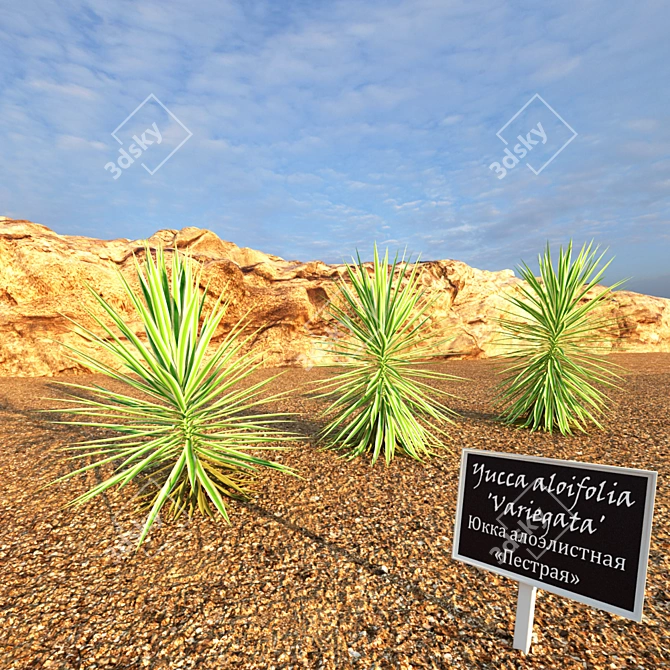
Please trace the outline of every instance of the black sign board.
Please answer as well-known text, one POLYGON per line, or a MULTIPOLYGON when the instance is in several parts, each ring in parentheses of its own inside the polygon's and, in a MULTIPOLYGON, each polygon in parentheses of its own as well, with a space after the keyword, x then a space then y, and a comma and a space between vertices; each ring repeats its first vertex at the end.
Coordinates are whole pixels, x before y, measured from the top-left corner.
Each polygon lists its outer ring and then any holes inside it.
POLYGON ((464 449, 462 458, 453 553, 454 558, 551 592, 630 618, 641 621, 656 481, 656 472, 576 462, 464 449))

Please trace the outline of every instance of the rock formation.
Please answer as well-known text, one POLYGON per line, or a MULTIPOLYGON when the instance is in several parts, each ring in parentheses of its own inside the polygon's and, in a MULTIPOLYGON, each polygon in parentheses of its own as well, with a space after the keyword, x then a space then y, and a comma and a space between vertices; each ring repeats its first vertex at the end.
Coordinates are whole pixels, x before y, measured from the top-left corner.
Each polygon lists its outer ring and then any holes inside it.
MULTIPOLYGON (((202 286, 209 284, 212 295, 224 291, 230 305, 220 336, 243 316, 248 315, 253 348, 261 353, 265 365, 309 365, 327 360, 319 343, 333 334, 326 307, 336 293, 334 283, 344 275, 345 267, 315 262, 289 261, 222 240, 213 232, 193 227, 159 231, 147 240, 119 239, 108 241, 75 236, 59 235, 40 224, 0 217, 0 376, 35 376, 84 371, 72 362, 63 343, 81 347, 84 341, 72 329, 71 319, 89 327, 95 326, 88 310, 97 310, 95 300, 84 288, 85 283, 117 308, 140 333, 141 328, 120 285, 118 270, 136 287, 133 254, 141 259, 146 245, 182 250, 202 265, 202 286)), ((434 297, 428 329, 434 335, 451 339, 441 345, 441 353, 472 358, 486 357, 502 351, 495 320, 505 303, 503 295, 520 283, 511 270, 492 272, 477 270, 457 260, 423 262, 422 281, 429 296, 434 297)), ((670 351, 670 300, 619 290, 608 302, 605 309, 615 320, 610 348, 621 351, 648 352, 670 351)))

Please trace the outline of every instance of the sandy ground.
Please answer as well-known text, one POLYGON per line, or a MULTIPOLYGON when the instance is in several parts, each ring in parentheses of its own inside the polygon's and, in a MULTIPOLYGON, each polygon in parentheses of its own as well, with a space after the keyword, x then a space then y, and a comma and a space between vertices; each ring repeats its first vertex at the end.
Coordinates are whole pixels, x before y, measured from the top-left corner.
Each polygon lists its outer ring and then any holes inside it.
MULTIPOLYGON (((231 524, 199 518, 158 525, 138 553, 132 552, 140 527, 129 491, 108 493, 82 509, 63 509, 62 505, 95 482, 94 474, 39 491, 41 486, 68 470, 60 448, 91 432, 52 424, 34 410, 54 405, 39 398, 60 393, 51 379, 0 378, 0 668, 513 668, 670 668, 670 574, 667 476, 670 464, 670 354, 627 354, 615 359, 629 370, 623 390, 613 393, 613 412, 605 431, 575 438, 520 432, 495 422, 491 402, 495 371, 490 361, 452 361, 438 367, 473 380, 453 388, 463 397, 452 405, 463 415, 452 430, 451 453, 422 465, 399 457, 388 469, 381 462, 373 469, 365 460, 349 463, 314 447, 319 403, 294 394, 278 408, 300 412, 299 430, 307 437, 280 458, 301 472, 302 480, 271 473, 257 480, 258 495, 246 503, 231 503, 231 524), (511 648, 517 585, 510 580, 451 561, 451 551, 459 459, 463 446, 657 470, 659 477, 644 618, 642 625, 541 591, 537 598, 533 651, 527 658, 511 648)), ((328 372, 289 369, 272 386, 276 390, 289 388, 328 372)))

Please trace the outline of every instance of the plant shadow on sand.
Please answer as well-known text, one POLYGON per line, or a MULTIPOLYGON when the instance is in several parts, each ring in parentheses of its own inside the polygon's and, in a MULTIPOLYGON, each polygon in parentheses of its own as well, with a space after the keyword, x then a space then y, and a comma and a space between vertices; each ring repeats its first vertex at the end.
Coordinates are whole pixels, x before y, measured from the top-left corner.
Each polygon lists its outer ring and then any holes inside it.
MULTIPOLYGON (((231 525, 196 516, 155 525, 141 549, 134 551, 143 516, 135 514, 134 495, 143 483, 109 491, 83 508, 62 507, 97 482, 94 472, 41 490, 42 485, 67 471, 61 448, 75 441, 99 436, 98 429, 48 424, 49 416, 35 411, 53 406, 39 398, 61 393, 63 388, 46 379, 4 379, 0 389, 0 477, 0 524, 3 579, 0 583, 0 668, 88 668, 94 665, 121 668, 286 668, 473 668, 571 668, 624 666, 654 668, 670 664, 667 633, 670 628, 666 576, 670 572, 668 490, 662 483, 670 472, 670 354, 617 356, 628 369, 624 390, 613 393, 613 413, 605 431, 565 437, 517 430, 492 420, 494 369, 488 361, 448 361, 449 372, 474 380, 454 391, 463 398, 453 405, 462 416, 450 429, 452 453, 421 463, 399 456, 389 467, 360 459, 349 462, 315 446, 321 404, 298 393, 275 401, 271 409, 298 413, 295 431, 307 436, 276 456, 302 475, 303 479, 261 472, 251 500, 230 502, 231 525), (643 625, 541 592, 536 605, 536 639, 530 656, 522 657, 511 648, 516 592, 516 583, 450 560, 460 449, 466 447, 651 469, 660 472, 643 625)), ((270 393, 291 389, 329 371, 290 369, 273 383, 270 393)), ((100 376, 74 379, 101 384, 100 376)), ((249 382, 274 372, 259 370, 249 382)))

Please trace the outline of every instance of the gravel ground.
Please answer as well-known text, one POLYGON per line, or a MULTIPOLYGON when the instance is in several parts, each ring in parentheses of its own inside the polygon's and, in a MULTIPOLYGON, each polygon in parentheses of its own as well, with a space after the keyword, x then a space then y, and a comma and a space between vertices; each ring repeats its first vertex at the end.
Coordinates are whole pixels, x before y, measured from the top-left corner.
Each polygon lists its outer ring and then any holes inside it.
MULTIPOLYGON (((231 524, 196 517, 154 527, 149 540, 136 554, 133 550, 140 526, 127 491, 113 492, 75 511, 61 506, 96 481, 93 474, 39 491, 41 486, 68 470, 59 449, 87 432, 50 424, 34 410, 54 405, 39 398, 59 393, 51 379, 0 378, 0 668, 404 668, 670 668, 670 574, 667 476, 670 463, 670 354, 626 354, 614 358, 630 371, 623 390, 613 394, 613 413, 606 432, 568 438, 521 432, 495 423, 491 405, 495 369, 489 361, 450 361, 437 367, 472 379, 457 388, 463 398, 452 404, 463 415, 452 431, 451 455, 422 464, 398 457, 390 467, 361 461, 349 463, 313 447, 318 403, 295 394, 278 407, 300 413, 299 431, 308 437, 279 458, 300 471, 304 480, 271 473, 258 479, 253 500, 230 504, 231 524), (533 649, 528 657, 512 649, 516 583, 450 560, 460 451, 463 446, 658 470, 659 478, 643 624, 538 591, 533 649)), ((329 371, 288 369, 272 388, 285 390, 329 371)))

